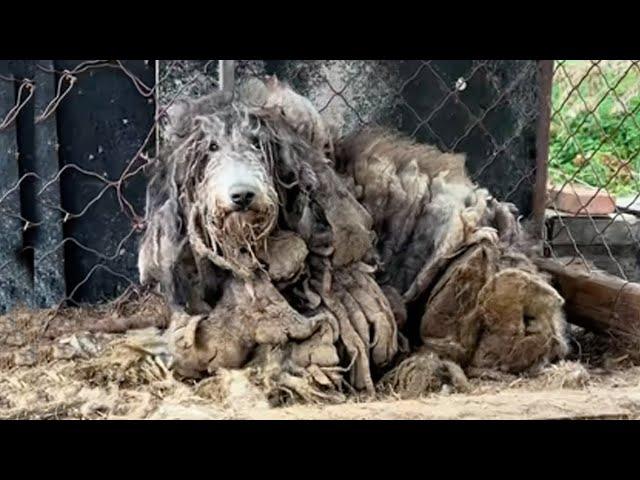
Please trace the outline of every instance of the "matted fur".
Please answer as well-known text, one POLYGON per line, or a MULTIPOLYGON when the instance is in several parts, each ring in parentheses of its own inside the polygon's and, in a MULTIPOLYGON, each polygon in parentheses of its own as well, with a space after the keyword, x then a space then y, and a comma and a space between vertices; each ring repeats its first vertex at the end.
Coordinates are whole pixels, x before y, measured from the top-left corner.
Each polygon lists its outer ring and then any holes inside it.
MULTIPOLYGON (((522 371, 562 356, 566 351, 561 299, 529 260, 522 247, 526 242, 512 205, 495 201, 487 190, 474 185, 466 174, 464 155, 448 154, 381 129, 368 129, 339 141, 331 140, 330 130, 308 100, 273 78, 265 83, 255 80, 245 85, 233 103, 221 93, 198 100, 185 100, 170 112, 165 138, 166 145, 148 190, 148 226, 140 252, 141 280, 159 284, 175 309, 174 319, 166 335, 177 368, 183 375, 198 376, 218 367, 239 367, 248 364, 258 371, 266 371, 272 390, 295 391, 301 398, 332 397, 328 390, 339 391, 344 383, 373 394, 376 374, 392 363, 399 348, 398 324, 406 330, 417 329, 424 349, 463 366, 522 371), (241 214, 217 204, 219 195, 216 153, 210 153, 212 141, 248 164, 261 184, 260 202, 241 214), (519 286, 514 296, 504 286, 510 275, 519 286), (274 357, 280 366, 273 374, 274 357)), ((403 368, 420 364, 406 360, 403 368)))
POLYGON ((310 347, 288 348, 290 370, 300 373, 302 367, 316 373, 308 378, 319 378, 318 368, 328 366, 319 360, 338 348, 342 366, 330 365, 349 373, 349 385, 374 392, 371 370, 392 361, 397 349, 397 327, 392 309, 365 262, 373 252, 374 235, 371 216, 339 179, 325 153, 332 148, 323 130, 296 124, 297 119, 318 121, 319 115, 298 115, 308 104, 302 101, 281 105, 287 99, 301 98, 291 91, 259 106, 245 88, 246 101, 241 97, 231 104, 211 99, 183 103, 170 114, 166 144, 149 189, 147 229, 140 252, 141 277, 148 283, 158 283, 177 313, 166 335, 178 369, 184 374, 199 375, 219 366, 239 367, 248 361, 259 345, 286 346, 294 337, 299 343, 304 335, 292 333, 302 321, 321 318, 322 328, 305 330, 310 347), (265 192, 263 204, 248 212, 229 211, 216 205, 216 154, 207 153, 212 142, 233 153, 243 152, 243 161, 256 164, 265 192))
POLYGON ((487 190, 473 184, 465 172, 465 156, 443 153, 431 146, 418 144, 398 134, 371 128, 346 137, 337 147, 337 166, 339 173, 347 178, 374 219, 381 265, 377 279, 387 291, 394 291, 403 298, 413 319, 409 321, 418 332, 419 340, 432 351, 465 367, 494 368, 514 372, 533 369, 567 354, 562 299, 549 284, 548 278, 533 265, 526 235, 519 225, 515 205, 496 201, 487 190))

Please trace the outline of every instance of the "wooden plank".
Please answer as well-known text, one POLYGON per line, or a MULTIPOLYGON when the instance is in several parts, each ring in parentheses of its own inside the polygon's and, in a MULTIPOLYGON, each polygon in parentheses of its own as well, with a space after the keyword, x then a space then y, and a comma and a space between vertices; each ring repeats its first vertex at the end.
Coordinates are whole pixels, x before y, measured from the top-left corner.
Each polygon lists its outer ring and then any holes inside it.
POLYGON ((536 261, 538 267, 552 275, 556 286, 566 302, 565 308, 568 320, 573 323, 587 328, 605 332, 610 331, 636 335, 640 335, 640 284, 627 281, 609 274, 596 270, 591 271, 581 264, 566 265, 558 261, 550 259, 540 259, 536 261))

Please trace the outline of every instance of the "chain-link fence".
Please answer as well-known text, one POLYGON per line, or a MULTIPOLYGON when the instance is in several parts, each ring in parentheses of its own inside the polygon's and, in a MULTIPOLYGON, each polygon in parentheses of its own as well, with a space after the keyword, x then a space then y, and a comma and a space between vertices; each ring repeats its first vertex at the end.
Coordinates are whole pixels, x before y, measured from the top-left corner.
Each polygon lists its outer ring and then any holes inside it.
POLYGON ((155 82, 155 61, 113 61, 101 60, 79 61, 25 60, 0 62, 0 213, 0 312, 15 306, 46 307, 62 305, 68 301, 95 302, 116 296, 135 281, 136 243, 144 215, 144 166, 154 148, 155 82))
MULTIPOLYGON (((345 133, 365 125, 375 124, 397 129, 421 142, 433 143, 443 150, 467 153, 469 169, 475 180, 487 187, 499 198, 516 204, 525 217, 532 213, 533 192, 536 181, 536 133, 539 107, 538 62, 478 60, 460 61, 422 60, 414 61, 321 60, 307 61, 235 61, 235 82, 239 83, 249 76, 275 75, 293 86, 296 90, 310 99, 338 133, 345 133)), ((211 67, 213 61, 162 61, 159 70, 166 75, 166 84, 160 84, 160 105, 166 104, 174 91, 186 82, 191 82, 191 92, 196 95, 216 83, 217 71, 211 67)))
POLYGON ((638 175, 640 144, 640 67, 637 60, 620 61, 600 60, 581 61, 561 60, 555 62, 551 108, 546 253, 568 264, 574 263, 604 270, 625 280, 637 282, 640 278, 638 231, 640 207, 640 185, 638 175))
MULTIPOLYGON (((34 307, 50 307, 71 302, 97 302, 116 297, 137 285, 136 253, 139 236, 144 227, 145 171, 157 149, 159 120, 168 106, 181 95, 198 96, 220 87, 219 60, 111 61, 0 61, 0 152, 7 152, 0 164, 0 216, 4 227, 0 233, 0 312, 18 304, 34 307)), ((591 80, 588 72, 604 69, 600 62, 578 76, 567 62, 557 62, 552 73, 551 62, 479 60, 235 60, 233 82, 238 83, 250 76, 276 75, 310 99, 340 135, 371 123, 399 130, 421 142, 432 143, 447 152, 465 152, 470 175, 499 199, 515 203, 524 219, 544 216, 546 167, 548 147, 550 191, 554 195, 578 181, 589 182, 581 172, 594 167, 595 149, 571 131, 590 133, 580 122, 596 127, 598 122, 584 118, 585 111, 597 115, 603 104, 593 103, 595 95, 583 99, 589 108, 579 107, 585 94, 580 86, 591 80), (579 164, 574 170, 566 171, 567 157, 579 164), (547 96, 553 92, 553 104, 549 112, 547 96), (551 73, 556 84, 551 92, 551 73)), ((557 257, 596 257, 596 264, 606 257, 621 274, 632 280, 631 257, 621 257, 625 248, 611 240, 621 225, 635 236, 632 202, 608 216, 564 212, 556 200, 547 208, 547 253, 557 257), (597 231, 593 240, 577 238, 576 230, 585 220, 597 231)), ((604 92, 615 99, 607 111, 634 123, 637 103, 632 93, 622 93, 617 82, 607 73, 604 92)), ((617 153, 613 146, 609 150, 619 164, 598 160, 598 165, 613 165, 615 176, 625 175, 630 185, 619 187, 623 193, 636 192, 635 155, 617 153)), ((617 73, 624 79, 638 70, 636 62, 619 63, 617 73)), ((599 178, 595 186, 607 191, 611 175, 599 178)))
MULTIPOLYGON (((219 61, 94 61, 40 61, 6 62, 2 66, 0 150, 6 152, 0 183, 0 213, 6 226, 0 236, 0 306, 4 310, 20 303, 30 307, 48 307, 71 302, 96 302, 115 297, 137 284, 136 257, 138 237, 143 228, 145 168, 155 152, 158 120, 166 108, 180 95, 198 96, 218 87, 219 61)), ((445 151, 466 152, 471 175, 501 199, 514 202, 525 216, 531 215, 536 174, 536 132, 538 117, 538 64, 534 61, 294 61, 236 61, 235 83, 253 75, 276 74, 310 99, 340 134, 371 123, 398 129, 419 141, 435 144, 445 151)))

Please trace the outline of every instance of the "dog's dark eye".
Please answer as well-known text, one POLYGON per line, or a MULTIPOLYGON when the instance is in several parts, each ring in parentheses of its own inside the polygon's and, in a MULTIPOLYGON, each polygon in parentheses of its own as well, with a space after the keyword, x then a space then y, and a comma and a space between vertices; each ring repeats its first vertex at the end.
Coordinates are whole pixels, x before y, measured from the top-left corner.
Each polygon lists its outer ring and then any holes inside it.
POLYGON ((219 148, 218 144, 215 142, 211 142, 208 147, 209 151, 214 152, 218 150, 219 148))
POLYGON ((258 137, 254 137, 252 140, 252 144, 254 148, 260 149, 260 139, 258 137))

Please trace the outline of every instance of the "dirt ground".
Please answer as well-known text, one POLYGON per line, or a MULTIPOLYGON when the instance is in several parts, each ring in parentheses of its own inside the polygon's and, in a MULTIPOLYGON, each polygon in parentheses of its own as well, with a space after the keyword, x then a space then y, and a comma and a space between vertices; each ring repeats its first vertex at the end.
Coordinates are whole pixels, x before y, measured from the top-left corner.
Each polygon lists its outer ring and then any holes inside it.
POLYGON ((640 368, 636 353, 618 339, 596 335, 576 329, 574 333, 574 353, 570 359, 548 367, 540 374, 532 378, 501 375, 470 379, 472 387, 468 393, 453 393, 445 387, 442 391, 412 399, 399 399, 389 394, 366 400, 354 400, 338 405, 297 405, 272 408, 263 393, 249 381, 242 371, 225 371, 199 382, 187 383, 174 379, 158 356, 142 356, 126 342, 131 335, 146 335, 150 330, 143 327, 164 326, 166 315, 162 307, 149 296, 141 301, 90 309, 67 309, 52 317, 52 312, 18 310, 0 317, 0 419, 635 419, 640 418, 640 368), (123 334, 132 327, 144 328, 123 334))

